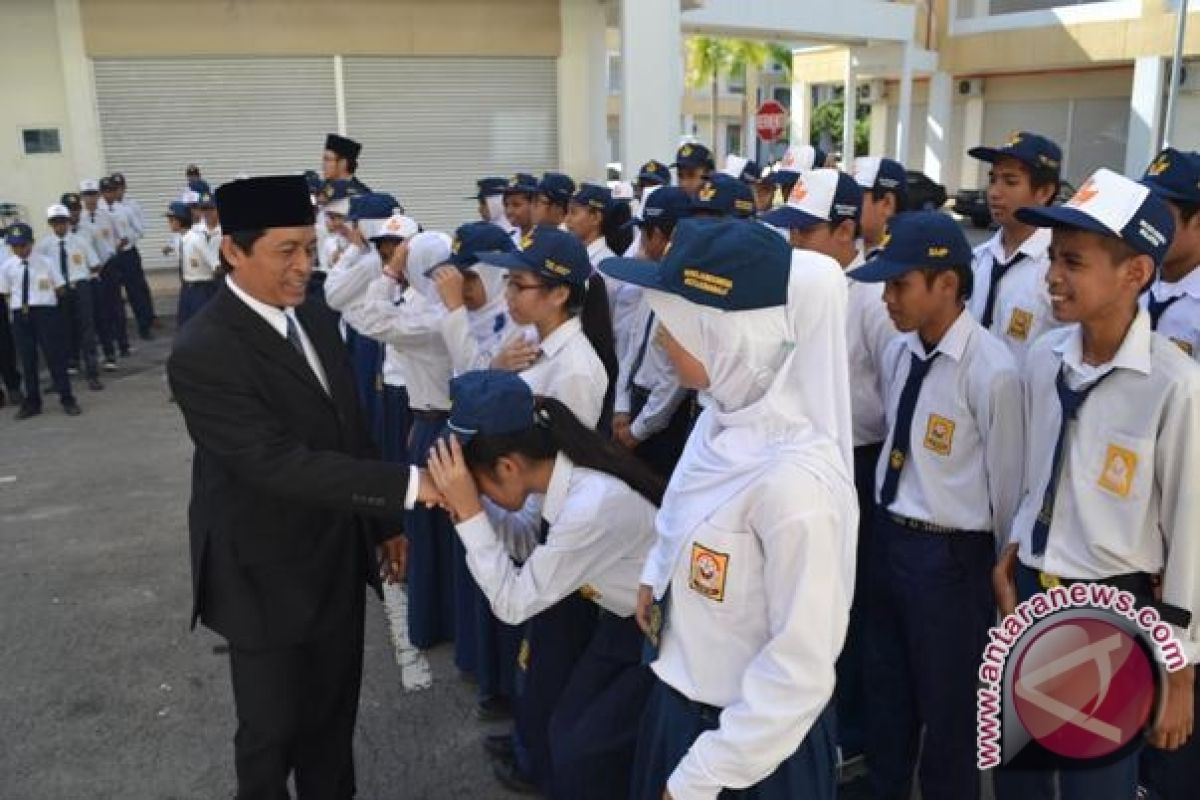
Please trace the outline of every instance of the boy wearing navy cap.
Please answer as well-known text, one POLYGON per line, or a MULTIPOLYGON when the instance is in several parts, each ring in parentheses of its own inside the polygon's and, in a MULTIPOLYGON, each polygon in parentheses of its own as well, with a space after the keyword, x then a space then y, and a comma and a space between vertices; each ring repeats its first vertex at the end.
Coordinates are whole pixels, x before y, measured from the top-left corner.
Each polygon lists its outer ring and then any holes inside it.
POLYGON ((909 212, 893 218, 883 252, 848 275, 859 282, 885 282, 884 297, 891 318, 903 335, 892 340, 883 355, 881 384, 889 429, 877 469, 876 511, 866 583, 864 649, 868 680, 865 691, 867 777, 877 798, 908 798, 919 749, 920 794, 928 800, 970 800, 981 795, 975 748, 976 674, 994 609, 990 582, 997 538, 1005 536, 1021 496, 1023 416, 1021 384, 1013 356, 964 307, 972 289, 971 250, 957 222, 939 212, 909 212))
POLYGON ((662 163, 652 159, 644 164, 639 170, 634 185, 636 196, 639 201, 644 200, 646 190, 653 186, 671 186, 671 175, 669 167, 662 163))
POLYGON ((863 251, 868 259, 881 247, 881 241, 888 222, 892 217, 907 210, 907 176, 904 166, 893 159, 869 156, 855 158, 852 174, 863 190, 863 201, 860 225, 863 251))
POLYGON ((1143 295, 1142 302, 1149 312, 1152 329, 1169 338, 1194 359, 1200 359, 1200 269, 1195 268, 1200 264, 1200 153, 1179 151, 1169 147, 1161 153, 1149 167, 1141 182, 1165 203, 1175 222, 1175 232, 1161 268, 1148 292, 1143 295))
POLYGON ((970 301, 970 309, 983 326, 1005 342, 1021 366, 1030 346, 1042 333, 1056 326, 1045 287, 1050 231, 1023 223, 1014 213, 1021 207, 1049 205, 1057 194, 1062 157, 1060 148, 1052 141, 1035 133, 1015 131, 1001 147, 975 147, 968 152, 972 157, 990 164, 987 199, 993 220, 1001 227, 992 238, 975 249, 973 267, 977 289, 970 301))
POLYGON ((181 287, 177 313, 177 323, 180 328, 206 304, 217 292, 217 271, 220 264, 220 254, 221 234, 217 210, 211 194, 203 193, 198 196, 193 210, 200 214, 200 223, 185 227, 184 215, 189 212, 186 205, 173 203, 169 210, 168 221, 174 231, 176 224, 180 229, 179 256, 181 287))
POLYGON ((62 344, 69 374, 76 374, 82 361, 89 389, 97 391, 103 388, 98 377, 97 342, 95 333, 92 278, 100 266, 97 256, 84 238, 70 232, 70 210, 65 206, 60 204, 49 207, 46 218, 52 231, 40 240, 35 249, 36 253, 57 266, 59 275, 65 280, 59 304, 64 329, 62 344))
POLYGON ((715 169, 715 165, 711 152, 705 145, 698 143, 686 143, 678 148, 675 161, 671 166, 675 167, 678 176, 677 185, 690 194, 695 194, 703 182, 715 169))
POLYGON ((510 178, 503 194, 504 212, 510 224, 518 230, 521 236, 528 234, 534 226, 533 213, 533 201, 539 190, 539 183, 533 175, 525 173, 517 173, 510 178))
POLYGON ((554 227, 562 227, 568 214, 570 201, 576 190, 575 182, 566 174, 554 172, 546 172, 537 186, 538 191, 533 203, 532 214, 533 225, 548 225, 554 227))
POLYGON ((81 413, 72 393, 68 375, 63 337, 63 321, 60 315, 59 298, 66 284, 53 262, 34 252, 33 230, 25 223, 16 223, 8 229, 5 241, 13 253, 0 267, 0 295, 4 296, 12 313, 12 328, 21 362, 25 389, 24 399, 16 415, 19 420, 40 414, 42 410, 38 353, 39 349, 46 362, 55 388, 66 414, 75 416, 81 413))
MULTIPOLYGON (((1166 256, 1174 231, 1171 211, 1149 188, 1102 168, 1064 206, 1020 208, 1015 215, 1026 225, 1052 228, 1051 263, 1046 276, 1054 318, 1064 326, 1046 335, 1030 349, 1025 366, 1025 394, 1028 411, 1024 490, 1008 544, 996 569, 997 600, 1003 614, 1041 589, 1078 582, 1104 583, 1132 593, 1139 606, 1152 606, 1179 638, 1188 667, 1166 674, 1164 706, 1147 739, 1152 746, 1173 751, 1190 739, 1194 722, 1195 663, 1200 656, 1200 578, 1200 506, 1195 489, 1200 477, 1200 368, 1172 342, 1152 332, 1148 312, 1138 307, 1138 297, 1166 256)), ((1139 753, 1133 751, 1103 766, 1058 770, 1062 800, 1124 800, 1135 795, 1139 753)), ((1040 763, 1033 769, 1002 769, 996 772, 997 797, 1036 800, 1053 796, 1055 770, 1040 763)))
POLYGON ((747 218, 754 215, 754 200, 750 188, 739 180, 722 173, 715 173, 704 179, 692 197, 691 216, 714 218, 728 217, 747 218))
POLYGON ((356 177, 359 156, 363 145, 351 139, 331 133, 326 138, 322 160, 323 177, 326 181, 339 180, 347 180, 353 185, 354 193, 364 194, 372 191, 356 177))

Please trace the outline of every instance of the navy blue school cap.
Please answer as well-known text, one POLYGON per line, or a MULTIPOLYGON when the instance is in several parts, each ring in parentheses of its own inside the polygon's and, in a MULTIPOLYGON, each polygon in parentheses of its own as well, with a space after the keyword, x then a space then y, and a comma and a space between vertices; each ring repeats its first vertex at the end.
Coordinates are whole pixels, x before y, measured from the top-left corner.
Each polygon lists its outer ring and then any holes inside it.
POLYGON ((114 172, 110 177, 114 183, 114 185, 118 187, 122 187, 126 185, 126 179, 122 172, 114 172))
POLYGON ((683 219, 676 227, 667 253, 656 269, 647 269, 647 263, 636 259, 610 258, 600 263, 599 268, 605 275, 649 289, 676 295, 693 303, 727 311, 740 311, 774 307, 786 304, 791 263, 791 249, 785 240, 769 227, 750 221, 734 219, 683 219))
POLYGON ((746 183, 722 173, 714 173, 702 183, 692 200, 691 207, 693 212, 712 212, 723 216, 732 215, 744 218, 754 215, 754 200, 752 191, 746 183))
POLYGON ((642 203, 641 216, 634 218, 627 224, 640 227, 648 224, 666 226, 673 226, 691 214, 692 198, 687 192, 675 186, 660 186, 651 191, 642 203))
POLYGON ((1150 256, 1157 266, 1161 265, 1175 232, 1174 220, 1166 204, 1146 186, 1106 168, 1101 168, 1084 182, 1073 197, 1061 206, 1019 208, 1014 215, 1023 223, 1040 227, 1080 229, 1119 239, 1139 253, 1150 256))
POLYGON ((478 254, 486 252, 512 252, 516 247, 510 236, 498 226, 490 222, 477 221, 464 224, 457 228, 452 242, 449 262, 464 270, 479 262, 478 254))
POLYGON ((1200 203, 1200 153, 1179 151, 1173 148, 1167 148, 1160 153, 1147 169, 1140 182, 1161 199, 1194 204, 1200 203))
POLYGON ((860 218, 863 199, 862 189, 853 177, 839 170, 824 168, 800 174, 784 204, 764 214, 761 219, 766 223, 780 228, 802 230, 824 223, 839 224, 847 219, 856 221, 860 218))
POLYGON ((907 183, 907 173, 904 166, 899 162, 889 158, 874 156, 863 156, 855 159, 853 166, 853 175, 864 191, 889 191, 896 194, 899 206, 902 210, 907 207, 908 198, 907 183))
POLYGON ((571 202, 601 211, 605 211, 612 202, 612 195, 610 190, 606 187, 591 183, 582 183, 574 195, 570 198, 571 202))
POLYGON ((534 175, 527 173, 517 173, 509 178, 503 192, 505 194, 519 193, 528 194, 536 194, 539 190, 539 183, 534 175))
POLYGON ((678 148, 675 161, 672 165, 677 168, 699 167, 713 169, 715 165, 711 151, 705 145, 697 143, 686 143, 678 148))
POLYGON ((576 190, 576 185, 573 179, 564 173, 552 172, 545 172, 537 185, 537 192, 549 198, 553 203, 568 203, 576 190))
POLYGON ((476 194, 465 199, 483 200, 487 197, 502 195, 508 184, 508 179, 503 177, 486 177, 476 180, 477 190, 476 194))
POLYGON ((111 177, 102 177, 99 181, 99 190, 102 192, 116 191, 117 185, 111 177))
POLYGON ((306 170, 303 174, 311 193, 318 194, 323 187, 324 181, 322 177, 314 170, 306 170))
POLYGON ((348 218, 352 221, 363 219, 386 219, 392 216, 393 211, 400 205, 392 195, 385 193, 368 193, 350 197, 349 211, 348 218))
POLYGON ((5 241, 10 246, 14 246, 33 243, 33 230, 28 224, 22 223, 14 223, 5 231, 5 241))
POLYGON ((81 205, 81 199, 78 193, 68 192, 60 195, 60 203, 68 207, 79 206, 81 205))
POLYGON ((180 201, 174 201, 169 204, 167 213, 163 216, 172 217, 190 223, 191 219, 191 208, 187 203, 180 201))
POLYGON ((199 195, 208 194, 212 194, 211 188, 208 182, 202 179, 193 179, 188 182, 188 189, 193 192, 199 195))
POLYGON ((669 186, 671 183, 671 174, 668 166, 655 160, 651 160, 642 165, 637 176, 637 182, 649 185, 656 185, 669 186))
POLYGON ((465 373, 450 380, 449 388, 451 408, 444 435, 452 434, 464 445, 477 435, 502 435, 519 433, 535 426, 535 403, 532 391, 528 384, 514 372, 502 370, 479 370, 465 373))
POLYGON ((552 226, 538 225, 522 239, 522 249, 508 252, 500 251, 480 252, 476 254, 478 261, 484 264, 516 271, 531 272, 552 283, 563 283, 580 286, 586 285, 593 272, 586 249, 575 236, 552 226))
POLYGON ((969 150, 968 154, 975 159, 993 164, 1004 158, 1016 159, 1032 168, 1048 169, 1057 176, 1061 170, 1062 156, 1061 148, 1054 141, 1035 133, 1024 131, 1016 131, 1011 134, 1006 142, 999 147, 980 146, 969 150))
POLYGON ((970 266, 973 258, 973 251, 960 225, 948 215, 935 211, 916 211, 898 214, 890 220, 883 238, 884 244, 879 254, 862 266, 847 273, 849 278, 868 283, 879 283, 894 279, 916 269, 942 270, 970 266))

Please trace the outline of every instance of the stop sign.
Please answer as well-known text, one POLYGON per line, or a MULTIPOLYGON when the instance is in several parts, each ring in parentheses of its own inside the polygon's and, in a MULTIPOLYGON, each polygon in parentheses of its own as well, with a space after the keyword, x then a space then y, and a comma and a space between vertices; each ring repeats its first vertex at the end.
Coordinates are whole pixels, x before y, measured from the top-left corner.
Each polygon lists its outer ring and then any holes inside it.
POLYGON ((782 104, 774 100, 765 100, 756 111, 755 119, 756 131, 759 138, 768 143, 776 141, 781 138, 787 123, 787 110, 782 104))

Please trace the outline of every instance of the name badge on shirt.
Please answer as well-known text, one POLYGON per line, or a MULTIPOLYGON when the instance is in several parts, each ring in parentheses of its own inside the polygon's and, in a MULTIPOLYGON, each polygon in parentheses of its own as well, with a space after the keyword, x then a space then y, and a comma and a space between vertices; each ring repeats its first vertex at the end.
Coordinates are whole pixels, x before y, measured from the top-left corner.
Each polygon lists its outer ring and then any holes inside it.
POLYGON ((194 258, 189 259, 190 266, 193 268, 199 268, 200 264, 198 258, 194 258))
POLYGON ((1024 341, 1028 338, 1032 327, 1033 319, 1033 313, 1020 308, 1014 308, 1006 331, 1006 335, 1017 340, 1024 341))
POLYGON ((1171 341, 1175 343, 1183 352, 1189 356, 1194 356, 1194 349, 1192 343, 1185 340, 1171 337, 1171 341))
POLYGON ((1104 467, 1098 480, 1098 485, 1103 489, 1122 498, 1126 497, 1131 493, 1138 460, 1137 454, 1130 450, 1109 443, 1106 450, 1104 467))
POLYGON ((83 263, 83 258, 81 254, 77 253, 72 255, 72 264, 79 265, 83 263))
POLYGON ((101 228, 101 234, 104 239, 109 239, 111 231, 106 228, 101 228))
POLYGON ((942 456, 950 456, 955 426, 954 421, 935 414, 929 414, 924 442, 926 448, 942 456))
POLYGON ((712 550, 698 543, 693 543, 691 557, 690 588, 707 598, 719 602, 724 601, 729 555, 712 550))
POLYGON ((52 283, 49 278, 42 277, 37 280, 37 290, 44 292, 48 292, 53 291, 52 283))

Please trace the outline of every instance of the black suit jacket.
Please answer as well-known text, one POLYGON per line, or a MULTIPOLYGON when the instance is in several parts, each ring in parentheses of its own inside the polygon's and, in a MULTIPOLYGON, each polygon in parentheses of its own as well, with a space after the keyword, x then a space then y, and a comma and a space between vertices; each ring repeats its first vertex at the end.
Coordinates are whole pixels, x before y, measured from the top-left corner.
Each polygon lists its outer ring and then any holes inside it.
POLYGON ((332 315, 324 305, 309 302, 296 309, 297 316, 321 360, 332 393, 327 394, 303 357, 271 326, 223 284, 213 299, 179 331, 168 364, 169 381, 195 446, 189 519, 193 578, 193 627, 197 619, 241 648, 267 648, 313 640, 347 623, 363 601, 364 583, 376 581, 373 548, 381 536, 399 532, 409 468, 377 461, 357 397, 350 363, 332 315))

